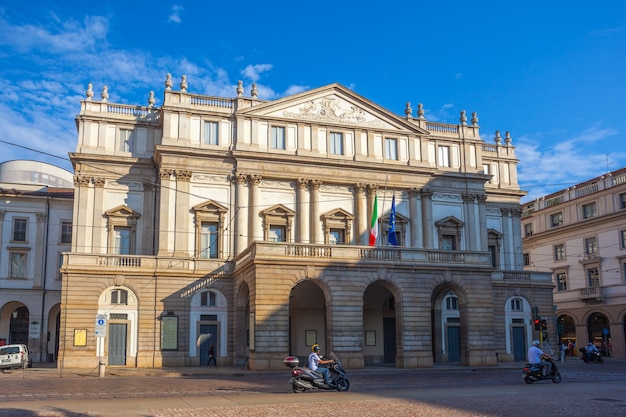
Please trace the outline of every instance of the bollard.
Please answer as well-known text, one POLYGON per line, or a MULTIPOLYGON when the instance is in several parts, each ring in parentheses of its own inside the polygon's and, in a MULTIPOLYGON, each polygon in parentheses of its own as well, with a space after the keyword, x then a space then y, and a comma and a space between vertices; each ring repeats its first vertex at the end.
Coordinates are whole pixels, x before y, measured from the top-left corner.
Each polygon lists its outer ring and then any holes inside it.
POLYGON ((105 375, 105 363, 103 362, 99 362, 98 375, 100 377, 104 377, 105 375))

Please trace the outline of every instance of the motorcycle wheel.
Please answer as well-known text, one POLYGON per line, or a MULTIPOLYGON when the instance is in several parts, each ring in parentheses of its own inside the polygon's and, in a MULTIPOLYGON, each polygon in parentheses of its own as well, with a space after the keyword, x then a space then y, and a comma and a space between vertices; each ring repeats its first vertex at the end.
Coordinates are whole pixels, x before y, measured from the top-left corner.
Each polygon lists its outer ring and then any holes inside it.
POLYGON ((561 381, 561 377, 560 373, 557 372, 555 376, 552 378, 552 382, 555 383, 560 383, 561 381))
POLYGON ((534 378, 529 375, 527 375, 524 379, 524 381, 528 384, 532 384, 534 382, 534 378))
POLYGON ((337 391, 341 392, 345 392, 349 390, 350 386, 350 384, 349 380, 341 378, 336 381, 336 383, 337 391))
POLYGON ((294 393, 303 392, 306 390, 305 388, 300 386, 297 382, 293 382, 292 385, 292 389, 294 393))

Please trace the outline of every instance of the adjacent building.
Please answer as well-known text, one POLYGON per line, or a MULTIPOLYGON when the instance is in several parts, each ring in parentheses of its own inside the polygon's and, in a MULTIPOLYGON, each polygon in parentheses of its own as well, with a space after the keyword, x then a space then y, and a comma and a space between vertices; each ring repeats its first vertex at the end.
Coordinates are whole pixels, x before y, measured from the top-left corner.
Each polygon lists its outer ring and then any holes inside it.
POLYGON ((110 103, 106 86, 97 100, 90 84, 77 119, 78 145, 71 158, 75 171, 75 189, 72 248, 64 257, 60 355, 61 367, 123 366, 128 367, 197 366, 207 363, 207 348, 215 342, 219 363, 257 370, 282 369, 286 355, 307 356, 315 342, 326 352, 334 351, 351 369, 385 363, 405 368, 433 366, 434 362, 454 362, 469 366, 496 365, 498 361, 523 360, 533 337, 531 305, 546 315, 552 312, 552 283, 549 273, 523 271, 520 198, 515 151, 510 134, 495 134, 488 143, 481 138, 476 112, 468 119, 464 110, 455 124, 427 121, 421 103, 415 113, 408 102, 401 117, 337 83, 271 101, 260 100, 254 83, 247 97, 240 82, 232 99, 190 93, 185 75, 176 90, 168 73, 161 107, 156 107, 152 91, 147 106, 110 103))
POLYGON ((73 174, 56 166, 34 161, 12 160, 0 164, 0 345, 18 343, 28 345, 35 362, 56 360, 59 344, 60 312, 62 280, 59 270, 62 260, 62 253, 71 250, 73 199, 73 174))
POLYGON ((626 325, 626 167, 537 199, 523 206, 522 216, 524 259, 526 271, 542 271, 551 273, 553 278, 555 311, 547 317, 551 327, 555 327, 561 341, 567 343, 571 341, 581 348, 591 342, 600 347, 603 353, 618 357, 626 357, 625 329, 626 325))

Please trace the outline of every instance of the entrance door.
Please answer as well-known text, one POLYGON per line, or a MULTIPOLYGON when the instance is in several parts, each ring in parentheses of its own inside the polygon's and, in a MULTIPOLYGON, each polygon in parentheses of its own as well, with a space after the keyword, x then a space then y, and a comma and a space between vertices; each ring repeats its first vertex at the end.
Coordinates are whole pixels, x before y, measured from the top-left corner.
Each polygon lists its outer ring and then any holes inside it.
POLYGON ((113 366, 126 366, 126 349, 127 325, 119 323, 109 323, 108 348, 108 365, 113 366))
POLYGON ((395 364, 396 358, 396 333, 395 318, 383 318, 383 341, 384 355, 383 362, 388 363, 395 364))
POLYGON ((460 362, 460 326, 453 326, 447 325, 447 342, 448 362, 460 362))
POLYGON ((513 327, 513 345, 514 361, 522 361, 526 360, 526 346, 525 327, 513 327))
POLYGON ((208 363, 208 350, 212 343, 214 343, 216 347, 216 359, 218 355, 217 348, 218 345, 217 340, 217 324, 200 324, 200 341, 201 341, 199 353, 200 357, 200 365, 205 367, 208 363))

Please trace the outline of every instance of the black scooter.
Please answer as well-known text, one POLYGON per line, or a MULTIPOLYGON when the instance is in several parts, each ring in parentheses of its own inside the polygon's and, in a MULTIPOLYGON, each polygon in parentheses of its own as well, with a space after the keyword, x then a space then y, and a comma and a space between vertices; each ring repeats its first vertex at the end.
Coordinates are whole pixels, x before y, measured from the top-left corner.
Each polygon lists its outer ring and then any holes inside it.
POLYGON ((291 368, 291 377, 290 382, 293 392, 296 393, 314 389, 331 390, 342 392, 348 391, 350 387, 350 383, 342 364, 332 351, 329 358, 333 360, 329 367, 329 383, 325 385, 323 375, 313 371, 309 368, 305 367, 299 367, 299 358, 292 356, 288 357, 283 361, 285 365, 291 368))
POLYGON ((554 361, 550 359, 543 359, 547 362, 549 362, 552 364, 551 371, 549 376, 543 376, 542 371, 542 366, 537 364, 533 364, 527 363, 523 369, 522 377, 527 384, 532 384, 533 382, 545 380, 552 380, 553 383, 561 383, 561 376, 556 365, 554 361))
POLYGON ((586 352, 586 348, 580 348, 580 353, 581 351, 582 355, 581 359, 587 363, 603 364, 605 362, 604 361, 600 353, 595 351, 592 351, 588 357, 586 352))

